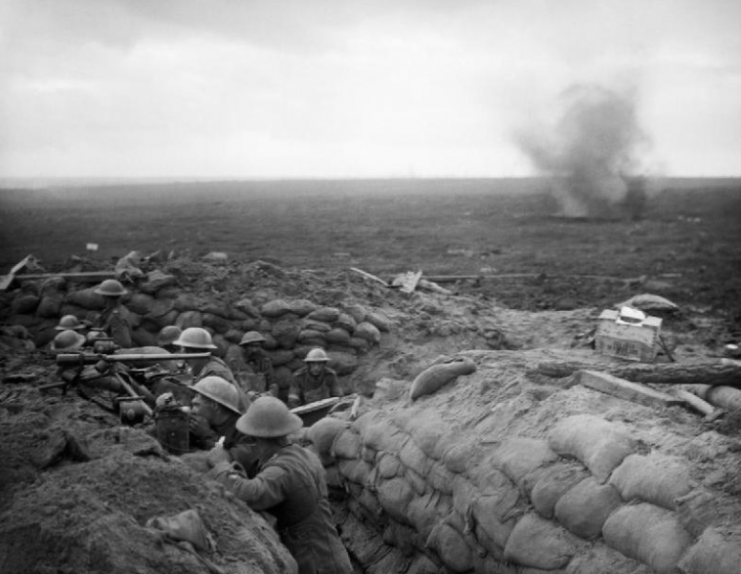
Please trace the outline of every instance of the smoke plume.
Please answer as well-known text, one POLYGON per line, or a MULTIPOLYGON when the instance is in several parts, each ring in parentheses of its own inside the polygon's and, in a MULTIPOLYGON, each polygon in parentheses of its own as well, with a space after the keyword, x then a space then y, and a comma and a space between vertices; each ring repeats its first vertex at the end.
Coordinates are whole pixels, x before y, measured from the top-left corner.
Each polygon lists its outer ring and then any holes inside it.
POLYGON ((574 86, 565 91, 559 98, 561 111, 553 127, 522 129, 516 135, 516 142, 540 172, 551 176, 551 190, 560 207, 558 215, 570 217, 640 217, 645 203, 645 180, 639 156, 640 150, 648 140, 638 124, 634 98, 597 86, 574 86))

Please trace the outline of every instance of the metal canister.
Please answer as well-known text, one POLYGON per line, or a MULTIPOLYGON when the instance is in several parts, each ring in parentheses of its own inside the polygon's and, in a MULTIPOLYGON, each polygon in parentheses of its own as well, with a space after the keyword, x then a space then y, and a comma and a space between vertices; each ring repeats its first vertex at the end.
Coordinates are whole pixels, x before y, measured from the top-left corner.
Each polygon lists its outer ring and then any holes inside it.
POLYGON ((173 454, 179 455, 189 451, 189 413, 182 410, 178 407, 174 408, 162 408, 155 414, 156 428, 156 435, 158 440, 167 451, 173 454))

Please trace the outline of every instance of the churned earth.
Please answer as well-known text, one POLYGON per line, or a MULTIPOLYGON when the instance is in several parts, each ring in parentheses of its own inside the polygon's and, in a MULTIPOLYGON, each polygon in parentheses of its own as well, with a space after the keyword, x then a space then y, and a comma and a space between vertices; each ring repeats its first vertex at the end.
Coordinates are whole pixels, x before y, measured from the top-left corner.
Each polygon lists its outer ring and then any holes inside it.
MULTIPOLYGON (((30 252, 37 256, 47 271, 112 269, 113 259, 133 250, 165 252, 167 271, 176 275, 182 290, 224 301, 256 293, 277 298, 304 298, 329 307, 361 303, 382 312, 394 326, 343 381, 346 388, 362 395, 361 414, 375 409, 439 421, 477 444, 498 443, 503 436, 545 437, 559 420, 585 411, 627 427, 646 449, 691 460, 693 483, 717 494, 720 512, 716 522, 737 530, 741 498, 741 419, 734 413, 712 422, 686 406, 649 407, 570 384, 567 378, 543 376, 539 364, 576 362, 605 370, 621 361, 598 355, 589 344, 600 312, 638 294, 653 293, 670 299, 680 310, 663 314, 662 332, 677 363, 720 359, 725 345, 741 338, 741 188, 679 189, 652 198, 645 219, 638 221, 574 221, 548 216, 547 197, 532 191, 516 195, 492 193, 471 184, 459 194, 353 195, 335 190, 327 196, 319 189, 282 203, 267 192, 233 206, 234 194, 225 194, 222 202, 175 201, 170 194, 153 210, 136 209, 131 198, 112 211, 106 201, 29 205, 14 199, 2 213, 4 271, 30 252), (477 372, 412 404, 407 392, 416 375, 438 360, 456 356, 476 362, 477 372), (359 268, 387 280, 404 271, 421 269, 450 294, 419 289, 408 297, 350 269, 359 268), (211 250, 227 252, 229 263, 215 266, 200 259, 211 250), (83 255, 85 241, 99 241, 103 252, 83 255), (270 261, 267 274, 249 263, 259 259, 270 261)), ((0 363, 0 460, 0 569, 4 572, 290 572, 294 564, 265 520, 167 453, 141 429, 119 425, 118 418, 72 394, 39 391, 39 385, 56 380, 54 361, 30 344, 23 350, 4 348, 0 363), (169 540, 147 521, 196 509, 208 533, 202 549, 169 540)), ((365 554, 348 526, 343 536, 356 558, 365 554)), ((3 326, 8 326, 11 292, 2 296, 3 326)), ((381 572, 372 559, 358 568, 381 572)), ((632 572, 630 565, 614 565, 614 572, 632 572)), ((38 335, 29 323, 30 343, 38 335)), ((660 352, 657 363, 670 361, 660 352)))

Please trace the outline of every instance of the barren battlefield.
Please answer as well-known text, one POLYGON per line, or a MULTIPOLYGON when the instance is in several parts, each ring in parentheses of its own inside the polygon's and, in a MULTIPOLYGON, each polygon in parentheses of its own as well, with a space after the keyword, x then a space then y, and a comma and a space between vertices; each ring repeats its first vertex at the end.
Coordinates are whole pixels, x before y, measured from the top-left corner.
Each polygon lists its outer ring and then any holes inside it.
POLYGON ((738 574, 741 554, 741 179, 667 179, 641 188, 631 204, 617 206, 576 194, 583 209, 573 213, 547 178, 518 179, 279 180, 214 182, 56 182, 30 188, 7 186, 0 191, 0 492, 0 573, 291 573, 297 565, 266 516, 249 508, 199 468, 185 462, 151 432, 152 420, 130 420, 73 387, 61 387, 51 345, 63 315, 92 322, 103 307, 92 291, 101 276, 116 277, 125 287, 135 349, 157 348, 157 333, 166 326, 206 328, 216 351, 248 391, 252 380, 238 344, 247 331, 261 332, 278 381, 289 381, 313 347, 324 348, 346 396, 318 422, 310 421, 292 439, 317 453, 325 469, 334 522, 358 573, 406 574, 650 574, 738 574), (639 360, 600 348, 603 312, 629 308, 660 324, 649 357, 639 360))

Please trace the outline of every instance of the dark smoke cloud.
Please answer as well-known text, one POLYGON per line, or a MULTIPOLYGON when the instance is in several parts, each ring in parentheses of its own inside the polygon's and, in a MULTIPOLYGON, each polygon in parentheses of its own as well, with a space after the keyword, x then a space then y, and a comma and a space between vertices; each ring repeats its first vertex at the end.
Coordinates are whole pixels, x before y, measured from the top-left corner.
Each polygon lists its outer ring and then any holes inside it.
POLYGON ((559 215, 574 217, 604 217, 639 216, 645 198, 643 165, 640 159, 641 150, 649 142, 638 123, 634 97, 596 86, 574 86, 565 91, 559 98, 561 112, 555 125, 550 128, 531 128, 520 130, 516 135, 516 142, 540 172, 552 176, 552 192, 560 207, 559 215))

